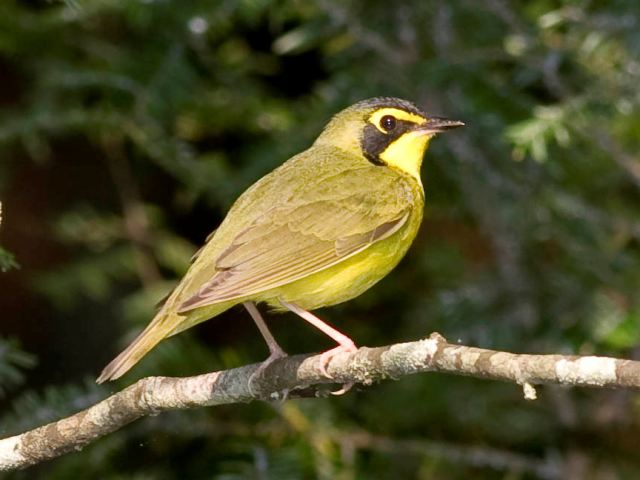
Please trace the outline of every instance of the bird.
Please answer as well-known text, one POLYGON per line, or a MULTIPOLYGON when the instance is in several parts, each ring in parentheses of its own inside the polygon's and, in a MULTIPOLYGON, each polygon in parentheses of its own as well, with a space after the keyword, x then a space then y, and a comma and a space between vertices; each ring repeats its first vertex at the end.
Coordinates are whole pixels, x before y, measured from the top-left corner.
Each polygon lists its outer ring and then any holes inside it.
POLYGON ((219 226, 207 239, 181 280, 149 324, 132 343, 105 367, 96 382, 101 383, 121 377, 161 341, 220 314, 238 304, 244 305, 266 342, 270 352, 261 369, 286 355, 269 330, 257 306, 263 303, 275 311, 291 311, 332 338, 338 345, 321 354, 320 363, 322 372, 329 377, 326 368, 336 354, 358 350, 353 340, 312 313, 316 309, 338 304, 357 297, 384 277, 400 262, 416 236, 423 217, 424 193, 420 172, 422 161, 431 139, 438 133, 463 126, 463 122, 429 115, 409 101, 393 97, 376 97, 360 101, 334 115, 312 145, 258 180, 236 200, 219 226))

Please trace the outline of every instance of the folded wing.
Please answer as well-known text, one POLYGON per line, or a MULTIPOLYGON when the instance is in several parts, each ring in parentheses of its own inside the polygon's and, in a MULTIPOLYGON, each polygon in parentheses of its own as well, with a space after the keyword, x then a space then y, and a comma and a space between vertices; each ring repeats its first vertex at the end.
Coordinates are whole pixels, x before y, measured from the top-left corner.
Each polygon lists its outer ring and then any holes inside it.
POLYGON ((346 192, 337 185, 335 189, 343 195, 337 199, 331 199, 332 195, 321 195, 321 199, 301 200, 294 204, 290 202, 274 206, 258 218, 247 228, 236 236, 231 243, 217 258, 213 277, 179 307, 180 313, 204 306, 260 293, 295 281, 330 267, 360 252, 401 229, 409 217, 411 201, 405 197, 411 194, 404 184, 397 179, 384 177, 384 181, 355 187, 351 178, 349 184, 352 189, 346 192))

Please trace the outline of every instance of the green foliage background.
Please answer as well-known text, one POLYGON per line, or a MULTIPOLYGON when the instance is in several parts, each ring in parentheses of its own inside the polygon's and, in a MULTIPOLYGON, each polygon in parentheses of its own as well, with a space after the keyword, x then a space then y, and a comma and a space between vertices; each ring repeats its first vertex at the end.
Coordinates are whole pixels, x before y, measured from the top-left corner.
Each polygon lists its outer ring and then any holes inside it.
MULTIPOLYGON (((426 221, 406 261, 376 288, 350 303, 319 312, 362 345, 378 345, 423 337, 433 330, 464 344, 522 352, 598 354, 638 359, 640 331, 640 5, 632 0, 515 1, 499 0, 422 1, 178 0, 31 2, 0 2, 0 194, 4 216, 0 234, 0 302, 0 434, 9 435, 74 412, 147 374, 188 375, 263 360, 267 352, 248 315, 238 309, 164 343, 119 383, 96 387, 92 379, 153 315, 154 305, 184 272, 191 254, 223 217, 233 200, 256 179, 311 143, 333 112, 369 96, 394 95, 415 101, 430 112, 466 121, 467 127, 435 140, 422 170, 427 191, 426 221)), ((5 478, 398 479, 619 479, 640 477, 638 395, 631 392, 539 388, 539 401, 526 402, 517 386, 439 375, 423 375, 377 385, 339 398, 244 405, 170 413, 140 421, 76 453, 5 478)), ((289 352, 319 351, 331 344, 300 321, 288 315, 269 317, 276 336, 289 352)))

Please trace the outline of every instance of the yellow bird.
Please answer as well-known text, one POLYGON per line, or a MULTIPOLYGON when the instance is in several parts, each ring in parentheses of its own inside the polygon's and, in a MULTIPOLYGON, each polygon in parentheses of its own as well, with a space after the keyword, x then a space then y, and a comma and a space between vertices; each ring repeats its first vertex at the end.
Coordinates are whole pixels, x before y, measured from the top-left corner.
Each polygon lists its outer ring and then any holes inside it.
POLYGON ((311 147, 290 159, 255 183, 238 198, 219 227, 210 237, 179 284, 144 331, 104 369, 97 381, 102 382, 120 377, 162 340, 219 314, 240 302, 246 307, 269 346, 270 354, 263 366, 285 355, 269 331, 256 306, 263 302, 279 311, 291 310, 335 340, 338 346, 323 353, 321 365, 323 370, 335 353, 357 349, 353 341, 311 313, 315 309, 347 301, 363 293, 390 272, 405 254, 416 235, 423 216, 424 192, 420 176, 421 162, 430 140, 436 133, 465 125, 461 122, 430 116, 408 101, 387 97, 378 97, 359 102, 335 115, 311 147))

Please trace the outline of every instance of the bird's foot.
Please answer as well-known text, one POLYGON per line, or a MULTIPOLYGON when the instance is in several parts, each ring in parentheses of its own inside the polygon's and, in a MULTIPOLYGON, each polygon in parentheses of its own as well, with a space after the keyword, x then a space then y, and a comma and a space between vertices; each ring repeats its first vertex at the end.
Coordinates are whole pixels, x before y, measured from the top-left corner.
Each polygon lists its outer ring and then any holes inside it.
MULTIPOLYGON (((320 372, 326 377, 332 379, 333 377, 326 370, 333 357, 341 353, 352 353, 357 351, 357 346, 350 340, 342 343, 336 347, 321 354, 320 359, 320 372)), ((342 395, 347 392, 353 387, 354 383, 351 382, 343 384, 342 388, 336 391, 332 391, 331 394, 337 396, 342 395)))
MULTIPOLYGON (((255 381, 262 376, 268 367, 276 361, 280 359, 284 358, 288 356, 288 354, 278 347, 279 348, 272 348, 269 357, 263 361, 260 365, 250 377, 249 376, 248 385, 249 391, 252 396, 258 396, 258 391, 253 386, 255 381)), ((284 399, 288 396, 288 392, 285 392, 284 399)))
MULTIPOLYGON (((329 379, 333 378, 327 371, 327 367, 333 357, 340 353, 351 353, 357 351, 357 347, 351 339, 308 311, 302 308, 294 303, 286 301, 281 298, 279 300, 284 307, 292 311, 333 339, 340 345, 321 354, 319 361, 320 363, 319 369, 322 374, 329 379)), ((332 393, 336 395, 340 395, 348 391, 353 385, 351 382, 343 385, 342 389, 332 393)))
POLYGON ((321 354, 319 362, 320 363, 319 368, 321 373, 326 377, 331 379, 334 377, 328 373, 326 369, 333 358, 337 355, 341 353, 352 353, 358 350, 356 346, 350 339, 342 343, 334 348, 324 352, 321 354))

